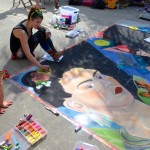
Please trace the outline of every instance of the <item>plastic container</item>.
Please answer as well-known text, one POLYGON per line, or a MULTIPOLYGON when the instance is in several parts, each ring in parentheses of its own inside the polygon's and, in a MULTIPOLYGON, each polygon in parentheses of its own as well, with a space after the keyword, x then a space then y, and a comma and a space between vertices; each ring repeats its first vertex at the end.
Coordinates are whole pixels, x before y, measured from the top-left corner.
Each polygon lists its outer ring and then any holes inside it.
POLYGON ((62 6, 59 8, 61 17, 63 17, 69 19, 70 19, 70 24, 76 23, 78 20, 79 13, 79 9, 73 7, 67 6, 62 6))
MULTIPOLYGON (((6 131, 11 133, 11 137, 8 143, 8 144, 12 144, 14 146, 10 149, 12 150, 25 150, 30 149, 28 148, 32 145, 28 142, 27 142, 25 138, 19 133, 17 133, 19 132, 14 129, 16 128, 12 128, 8 131, 6 131), (15 141, 12 139, 15 138, 15 141), (17 146, 16 144, 17 142, 17 146), (18 149, 17 148, 18 146, 18 149)), ((0 137, 0 143, 1 143, 6 140, 5 139, 7 133, 5 133, 1 136, 0 137)))
POLYGON ((15 128, 31 145, 33 145, 43 138, 47 135, 47 131, 37 122, 36 122, 33 118, 28 120, 26 119, 25 119, 19 122, 19 124, 17 124, 15 128))
POLYGON ((86 143, 82 141, 77 141, 79 142, 76 142, 74 149, 75 150, 81 150, 79 149, 86 150, 99 150, 99 148, 97 146, 86 143))

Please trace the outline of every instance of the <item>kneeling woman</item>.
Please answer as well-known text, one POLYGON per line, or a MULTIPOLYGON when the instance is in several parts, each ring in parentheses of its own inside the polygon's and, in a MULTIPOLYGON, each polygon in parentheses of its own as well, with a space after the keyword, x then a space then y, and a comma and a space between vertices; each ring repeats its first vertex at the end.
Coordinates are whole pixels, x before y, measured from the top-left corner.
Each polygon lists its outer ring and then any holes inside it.
POLYGON ((21 58, 26 58, 26 57, 35 65, 43 69, 48 69, 48 66, 42 65, 37 61, 33 53, 38 44, 40 43, 41 47, 49 54, 53 57, 54 61, 56 61, 57 62, 59 58, 62 54, 62 52, 57 52, 50 38, 51 34, 48 28, 41 26, 41 23, 43 19, 43 15, 41 11, 34 6, 33 6, 30 11, 28 15, 28 19, 24 20, 18 24, 18 25, 13 28, 10 39, 10 48, 12 53, 12 57, 11 57, 13 60, 21 58), (38 30, 35 34, 31 33, 33 28, 38 30))

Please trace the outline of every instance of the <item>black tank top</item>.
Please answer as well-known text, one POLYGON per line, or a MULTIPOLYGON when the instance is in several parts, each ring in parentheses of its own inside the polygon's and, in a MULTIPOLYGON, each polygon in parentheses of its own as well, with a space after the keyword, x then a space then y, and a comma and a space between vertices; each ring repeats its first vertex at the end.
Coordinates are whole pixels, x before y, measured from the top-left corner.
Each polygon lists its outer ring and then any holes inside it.
POLYGON ((21 43, 19 38, 18 40, 18 38, 14 36, 13 31, 15 29, 20 29, 24 30, 27 34, 28 36, 28 32, 26 28, 23 24, 26 20, 23 20, 23 21, 18 24, 18 25, 14 27, 11 33, 10 40, 10 49, 13 55, 14 54, 15 55, 20 47, 21 47, 21 43))

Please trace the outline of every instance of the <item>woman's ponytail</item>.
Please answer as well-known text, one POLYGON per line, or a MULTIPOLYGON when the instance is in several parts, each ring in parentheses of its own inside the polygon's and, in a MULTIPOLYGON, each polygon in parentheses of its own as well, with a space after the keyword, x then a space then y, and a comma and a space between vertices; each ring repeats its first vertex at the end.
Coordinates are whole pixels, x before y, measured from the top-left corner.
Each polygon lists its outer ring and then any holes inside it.
POLYGON ((31 17, 34 19, 38 18, 42 18, 43 20, 43 15, 41 10, 36 7, 36 5, 34 6, 32 6, 29 12, 28 17, 28 21, 30 18, 31 17))

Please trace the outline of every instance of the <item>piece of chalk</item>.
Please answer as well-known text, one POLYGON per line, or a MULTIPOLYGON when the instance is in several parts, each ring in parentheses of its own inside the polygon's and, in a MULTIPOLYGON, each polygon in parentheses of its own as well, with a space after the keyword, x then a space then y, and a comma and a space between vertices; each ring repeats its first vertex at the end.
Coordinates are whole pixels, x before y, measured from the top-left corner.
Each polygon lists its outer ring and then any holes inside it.
POLYGON ((49 107, 45 106, 45 108, 49 111, 51 111, 54 115, 58 116, 60 114, 54 109, 50 109, 49 107))
POLYGON ((76 133, 82 129, 82 126, 80 125, 78 126, 76 126, 75 131, 76 133))
POLYGON ((31 119, 32 115, 30 114, 26 116, 26 119, 27 121, 31 119))

